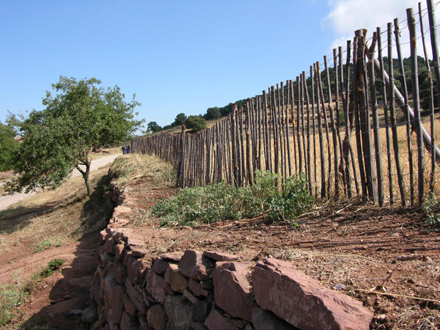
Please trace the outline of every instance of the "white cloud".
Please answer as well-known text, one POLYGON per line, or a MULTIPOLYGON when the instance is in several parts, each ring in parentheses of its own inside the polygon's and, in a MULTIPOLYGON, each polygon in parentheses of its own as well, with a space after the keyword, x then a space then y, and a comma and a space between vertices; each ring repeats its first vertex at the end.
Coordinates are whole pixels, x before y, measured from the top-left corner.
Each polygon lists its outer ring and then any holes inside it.
MULTIPOLYGON (((386 30, 388 22, 393 22, 395 18, 399 19, 401 31, 401 40, 402 44, 407 43, 409 39, 406 21, 406 8, 414 8, 414 14, 418 13, 418 0, 332 0, 328 2, 331 10, 321 23, 321 28, 333 34, 334 40, 330 46, 330 50, 342 45, 345 50, 347 39, 353 39, 354 31, 364 28, 368 30, 367 38, 371 37, 377 27, 381 27, 383 33, 386 30)), ((407 58, 410 50, 407 45, 402 45, 403 55, 407 58)), ((436 6, 436 23, 438 24, 440 20, 440 6, 436 6)), ((425 31, 429 28, 427 15, 424 16, 423 21, 425 31)), ((420 38, 417 46, 419 55, 422 55, 423 50, 420 38)), ((428 32, 426 41, 428 48, 428 55, 430 51, 430 38, 428 32)), ((426 14, 426 3, 422 0, 422 11, 426 14)), ((420 36, 420 28, 418 25, 417 30, 417 35, 420 36)), ((382 34, 382 41, 386 40, 386 34, 382 34)), ((416 21, 418 21, 418 15, 416 15, 416 21)))

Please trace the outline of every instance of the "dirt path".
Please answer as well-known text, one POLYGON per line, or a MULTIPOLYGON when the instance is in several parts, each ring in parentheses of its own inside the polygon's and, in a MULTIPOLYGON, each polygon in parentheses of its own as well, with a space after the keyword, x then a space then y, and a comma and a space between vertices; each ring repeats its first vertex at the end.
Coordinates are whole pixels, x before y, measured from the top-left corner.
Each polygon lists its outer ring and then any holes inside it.
MULTIPOLYGON (((0 255, 0 284, 11 283, 15 277, 17 282, 21 274, 30 274, 34 273, 53 259, 62 258, 67 262, 61 267, 61 271, 57 271, 52 275, 35 283, 32 287, 30 294, 30 301, 25 305, 23 319, 28 319, 20 328, 27 329, 33 329, 44 320, 45 329, 80 329, 78 321, 74 318, 66 318, 66 314, 74 310, 82 310, 88 307, 90 284, 97 266, 98 250, 98 232, 83 236, 79 241, 64 246, 48 250, 35 254, 21 247, 16 250, 15 256, 8 254, 13 260, 8 260, 6 255, 0 255)), ((17 319, 17 324, 9 324, 12 327, 21 323, 17 319)))
MULTIPOLYGON (((0 196, 0 210, 5 210, 11 205, 29 197, 35 194, 35 192, 31 192, 27 193, 17 193, 10 195, 0 196)), ((94 171, 101 167, 106 165, 109 163, 113 162, 116 158, 120 156, 120 154, 116 154, 110 156, 98 159, 92 161, 91 166, 91 171, 94 171)), ((79 171, 75 169, 71 174, 71 178, 77 177, 81 175, 79 171)))

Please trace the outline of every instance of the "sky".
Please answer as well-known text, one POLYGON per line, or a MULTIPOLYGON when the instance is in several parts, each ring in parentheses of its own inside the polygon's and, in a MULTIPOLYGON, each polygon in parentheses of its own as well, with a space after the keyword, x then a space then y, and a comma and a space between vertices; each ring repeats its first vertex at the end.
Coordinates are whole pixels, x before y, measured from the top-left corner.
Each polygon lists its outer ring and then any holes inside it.
MULTIPOLYGON (((346 40, 353 38, 355 29, 365 28, 369 29, 368 38, 378 25, 384 32, 388 23, 398 17, 400 22, 406 20, 406 9, 411 7, 418 13, 418 1, 412 0, 219 0, 165 0, 161 1, 139 0, 39 0, 0 0, 0 11, 3 15, 0 21, 0 121, 4 123, 9 113, 26 115, 27 111, 45 109, 41 101, 61 75, 79 79, 97 77, 104 87, 119 86, 129 102, 134 95, 142 105, 136 108, 138 119, 145 119, 146 123, 154 121, 163 126, 173 122, 177 114, 195 115, 204 114, 209 107, 221 107, 237 100, 255 96, 274 84, 295 78, 317 61, 323 62, 324 54, 331 60, 333 48, 346 45, 346 40)), ((437 22, 440 22, 440 6, 436 6, 437 22)), ((426 1, 422 0, 422 8, 426 9, 426 1)), ((425 16, 425 31, 429 25, 425 16)))

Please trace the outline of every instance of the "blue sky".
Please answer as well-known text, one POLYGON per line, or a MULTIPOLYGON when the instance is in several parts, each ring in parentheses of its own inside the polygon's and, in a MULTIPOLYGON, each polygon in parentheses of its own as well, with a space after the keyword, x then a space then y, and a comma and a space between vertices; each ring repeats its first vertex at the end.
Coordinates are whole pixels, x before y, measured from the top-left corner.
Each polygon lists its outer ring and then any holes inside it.
POLYGON ((2 0, 0 4, 0 32, 1 49, 0 58, 0 121, 4 122, 8 113, 23 114, 33 109, 42 110, 41 99, 61 75, 78 78, 93 77, 100 79, 105 87, 118 85, 129 102, 134 92, 141 105, 136 110, 146 122, 155 121, 162 126, 170 124, 178 113, 189 115, 204 114, 209 107, 226 105, 237 100, 253 96, 270 86, 288 79, 294 79, 303 71, 308 71, 311 64, 323 60, 323 54, 332 57, 332 48, 339 45, 343 46, 357 28, 368 28, 371 32, 377 25, 386 28, 386 23, 397 17, 404 21, 407 7, 413 7, 417 13, 417 0, 277 0, 273 1, 251 0, 195 0, 177 1, 121 0, 91 1, 79 0, 48 1, 2 0))

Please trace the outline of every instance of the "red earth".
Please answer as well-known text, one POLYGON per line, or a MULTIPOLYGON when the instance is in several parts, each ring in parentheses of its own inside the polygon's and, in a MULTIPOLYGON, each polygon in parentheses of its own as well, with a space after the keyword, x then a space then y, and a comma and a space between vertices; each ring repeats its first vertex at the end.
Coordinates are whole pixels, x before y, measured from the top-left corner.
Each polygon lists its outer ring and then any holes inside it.
MULTIPOLYGON (((273 223, 261 217, 236 221, 226 221, 195 227, 160 228, 157 222, 146 218, 146 209, 158 200, 174 193, 175 189, 155 186, 149 178, 142 178, 128 184, 127 197, 124 204, 133 210, 128 227, 135 227, 137 235, 143 236, 144 240, 151 243, 149 250, 152 257, 164 253, 188 249, 224 251, 238 255, 240 260, 255 262, 269 256, 291 261, 294 266, 320 282, 327 287, 337 289, 363 302, 365 306, 375 313, 370 329, 438 329, 440 325, 440 229, 426 224, 427 216, 418 208, 381 208, 354 200, 324 205, 297 220, 298 227, 287 223, 273 223)), ((26 248, 27 241, 16 247, 12 247, 9 253, 0 255, 0 284, 11 281, 11 274, 15 271, 31 274, 35 267, 46 264, 49 259, 62 257, 68 261, 53 275, 34 285, 29 302, 19 308, 26 313, 27 325, 42 323, 48 324, 49 328, 70 329, 79 329, 79 320, 64 317, 70 311, 87 307, 90 283, 97 266, 98 248, 98 232, 84 236, 76 243, 38 253, 26 248)))

